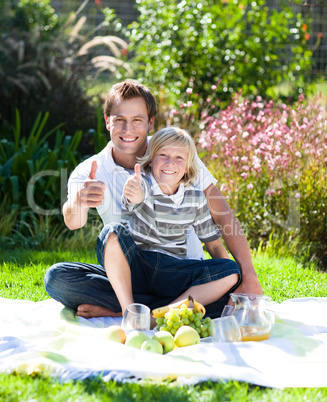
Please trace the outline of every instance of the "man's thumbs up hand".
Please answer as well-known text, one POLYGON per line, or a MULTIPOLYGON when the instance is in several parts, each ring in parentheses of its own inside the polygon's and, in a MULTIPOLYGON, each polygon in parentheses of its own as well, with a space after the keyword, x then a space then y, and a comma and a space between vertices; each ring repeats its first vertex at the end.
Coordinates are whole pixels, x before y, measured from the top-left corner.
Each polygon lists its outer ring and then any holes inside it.
POLYGON ((80 192, 80 204, 82 208, 88 208, 92 207, 93 208, 101 206, 104 197, 105 183, 96 180, 97 162, 93 161, 91 166, 91 170, 88 178, 85 182, 80 192))
POLYGON ((144 198, 144 194, 142 186, 142 181, 141 168, 140 166, 137 162, 134 167, 134 174, 131 175, 127 180, 124 187, 123 191, 123 195, 127 198, 129 202, 136 204, 138 204, 142 202, 144 198))

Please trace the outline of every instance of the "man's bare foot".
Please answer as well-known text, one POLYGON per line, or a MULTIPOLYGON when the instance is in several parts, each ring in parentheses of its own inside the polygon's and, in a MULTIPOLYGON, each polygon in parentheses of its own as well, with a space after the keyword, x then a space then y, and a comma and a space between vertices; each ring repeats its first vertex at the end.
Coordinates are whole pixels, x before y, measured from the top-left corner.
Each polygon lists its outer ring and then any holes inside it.
POLYGON ((87 304, 83 304, 79 306, 78 307, 76 315, 85 318, 106 317, 121 317, 123 313, 119 312, 113 312, 111 309, 104 307, 93 305, 87 304))

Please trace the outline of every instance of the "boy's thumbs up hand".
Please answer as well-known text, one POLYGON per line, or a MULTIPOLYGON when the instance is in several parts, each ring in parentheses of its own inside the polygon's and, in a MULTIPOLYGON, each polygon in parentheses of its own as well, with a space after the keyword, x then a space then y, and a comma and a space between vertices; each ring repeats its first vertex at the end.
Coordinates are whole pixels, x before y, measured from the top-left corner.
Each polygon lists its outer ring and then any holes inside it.
POLYGON ((93 208, 101 206, 104 197, 105 183, 96 180, 97 162, 93 161, 91 166, 91 170, 88 178, 85 182, 80 192, 79 200, 80 198, 80 204, 82 208, 87 208, 91 207, 93 208))
POLYGON ((140 164, 136 163, 134 167, 134 173, 135 171, 134 176, 135 178, 141 185, 142 181, 141 168, 140 164))
POLYGON ((123 195, 127 198, 129 202, 136 204, 138 204, 142 202, 144 198, 144 194, 142 186, 142 179, 141 168, 140 166, 137 162, 134 167, 134 174, 131 175, 127 180, 124 187, 123 191, 123 195))

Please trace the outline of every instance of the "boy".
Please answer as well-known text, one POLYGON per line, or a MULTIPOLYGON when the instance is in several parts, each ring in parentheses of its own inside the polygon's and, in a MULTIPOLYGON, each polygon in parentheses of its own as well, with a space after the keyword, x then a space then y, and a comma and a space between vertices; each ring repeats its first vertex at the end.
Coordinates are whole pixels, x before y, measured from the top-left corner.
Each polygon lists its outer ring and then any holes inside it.
MULTIPOLYGON (((193 140, 186 131, 178 128, 168 127, 157 132, 151 139, 145 156, 139 160, 145 172, 150 174, 142 178, 139 164, 135 164, 135 174, 129 177, 123 189, 123 204, 121 222, 105 225, 98 238, 98 261, 105 268, 107 275, 120 304, 123 314, 129 304, 136 302, 146 304, 152 309, 184 299, 190 294, 203 305, 211 304, 230 292, 240 279, 240 270, 237 264, 226 255, 226 259, 220 258, 225 251, 219 239, 220 232, 212 220, 204 193, 192 185, 195 181, 199 170, 196 158, 196 150, 193 140), (187 231, 192 225, 200 240, 204 242, 213 260, 186 259, 186 245, 187 231)), ((213 318, 218 317, 218 311, 207 314, 213 318)))

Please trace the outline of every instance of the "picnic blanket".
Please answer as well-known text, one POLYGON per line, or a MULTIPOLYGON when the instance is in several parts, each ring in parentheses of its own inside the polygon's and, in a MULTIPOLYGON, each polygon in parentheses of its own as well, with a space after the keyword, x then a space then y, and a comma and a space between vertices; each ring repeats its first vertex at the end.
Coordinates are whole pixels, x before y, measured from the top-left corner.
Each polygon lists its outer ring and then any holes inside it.
POLYGON ((136 381, 140 379, 164 379, 173 378, 182 383, 195 383, 208 380, 216 381, 239 380, 263 386, 280 388, 289 387, 327 387, 327 298, 301 298, 288 300, 282 303, 270 302, 268 307, 276 313, 277 319, 270 339, 259 342, 242 342, 224 343, 202 342, 197 345, 176 349, 164 356, 137 349, 105 339, 105 332, 107 327, 114 324, 120 324, 121 318, 102 318, 84 319, 75 316, 73 311, 52 300, 37 302, 0 298, 0 371, 10 373, 14 371, 31 373, 44 372, 62 379, 82 379, 92 376, 102 376, 103 380, 136 381))

